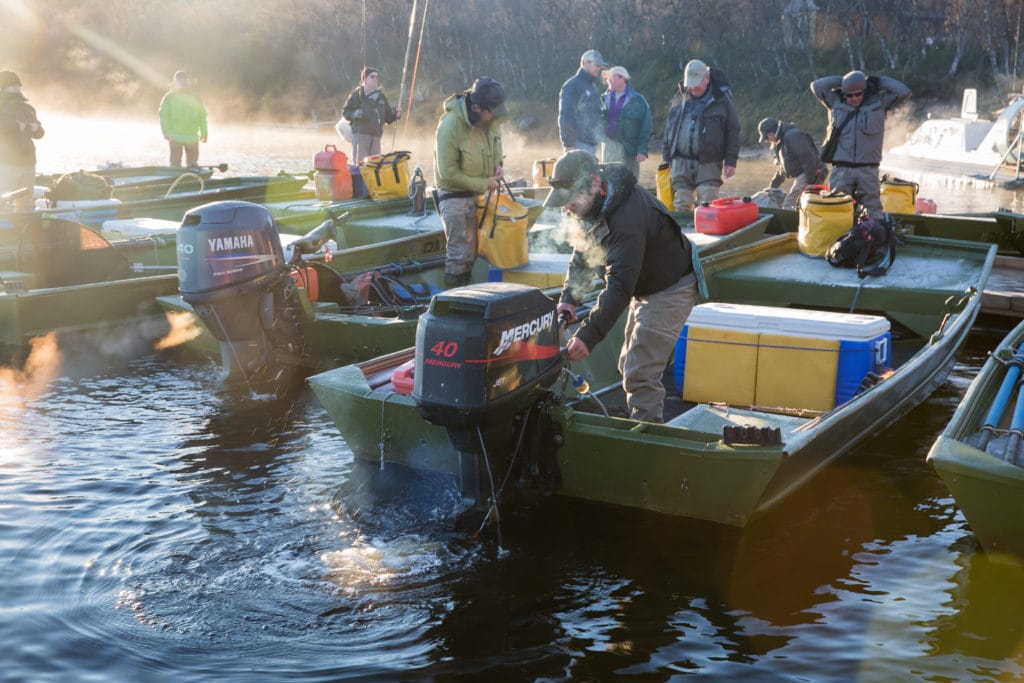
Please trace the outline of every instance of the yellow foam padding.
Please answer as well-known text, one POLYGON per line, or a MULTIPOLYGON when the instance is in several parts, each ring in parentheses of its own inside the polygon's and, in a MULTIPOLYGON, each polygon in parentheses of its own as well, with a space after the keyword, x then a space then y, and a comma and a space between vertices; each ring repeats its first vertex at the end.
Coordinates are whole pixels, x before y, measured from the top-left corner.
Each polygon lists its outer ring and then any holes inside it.
POLYGON ((755 405, 827 411, 834 407, 840 341, 763 333, 760 336, 756 372, 755 405))
POLYGON ((686 347, 683 400, 693 402, 724 402, 735 405, 754 405, 756 373, 758 358, 758 332, 753 332, 689 326, 686 347))
POLYGON ((798 218, 798 247, 801 253, 810 256, 824 256, 833 242, 853 227, 853 200, 848 194, 834 197, 822 197, 805 192, 801 197, 798 218))
POLYGON ((914 183, 885 181, 881 183, 881 201, 884 211, 892 213, 916 213, 916 195, 917 187, 914 183))

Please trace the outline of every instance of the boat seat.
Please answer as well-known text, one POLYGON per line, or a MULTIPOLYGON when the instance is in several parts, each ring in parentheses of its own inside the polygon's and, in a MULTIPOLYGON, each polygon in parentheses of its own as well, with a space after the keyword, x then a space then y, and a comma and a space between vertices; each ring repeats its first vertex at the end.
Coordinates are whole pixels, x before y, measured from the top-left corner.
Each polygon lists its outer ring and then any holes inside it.
POLYGON ((676 427, 714 434, 721 434, 725 426, 780 427, 783 443, 787 442, 791 435, 814 417, 803 417, 707 404, 699 404, 670 420, 665 424, 676 427))

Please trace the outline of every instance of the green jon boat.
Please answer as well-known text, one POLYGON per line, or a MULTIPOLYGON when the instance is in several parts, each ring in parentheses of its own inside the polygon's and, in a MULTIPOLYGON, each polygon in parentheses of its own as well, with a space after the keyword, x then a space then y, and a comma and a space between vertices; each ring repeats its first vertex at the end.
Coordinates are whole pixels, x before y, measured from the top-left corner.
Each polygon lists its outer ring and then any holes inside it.
MULTIPOLYGON (((470 378, 476 357, 460 357, 457 347, 429 342, 431 326, 418 332, 417 347, 309 377, 308 382, 358 458, 445 472, 458 477, 465 497, 479 508, 508 497, 516 487, 551 489, 560 495, 741 526, 778 503, 824 467, 922 402, 946 377, 979 309, 980 295, 995 260, 995 246, 910 236, 885 275, 860 280, 853 270, 836 268, 798 253, 795 235, 783 235, 701 259, 712 301, 690 316, 667 381, 666 424, 653 424, 620 417, 624 403, 616 367, 622 329, 613 332, 584 361, 563 369, 553 382, 547 365, 536 387, 524 372, 470 378), (454 403, 447 414, 426 400, 437 398, 437 387, 423 373, 426 357, 435 358, 428 367, 457 368, 444 386, 454 403), (498 387, 528 392, 509 415, 498 387), (834 322, 854 334, 851 342, 828 331, 834 322), (475 413, 467 407, 495 395, 495 404, 475 413), (789 317, 797 324, 795 332, 776 324, 789 317), (865 341, 852 332, 863 324, 870 333, 865 341)), ((507 293, 467 289, 436 299, 431 316, 453 311, 500 310, 507 293)), ((450 334, 451 339, 482 339, 483 332, 474 328, 450 334)), ((501 337, 487 328, 487 340, 501 337)))
MULTIPOLYGON (((293 306, 296 323, 294 333, 284 336, 268 333, 281 327, 276 315, 263 323, 262 330, 247 329, 237 337, 218 321, 211 321, 212 312, 208 306, 200 316, 182 295, 161 296, 157 302, 167 312, 187 316, 188 324, 198 332, 187 341, 190 351, 221 358, 225 377, 249 380, 263 376, 277 376, 283 367, 307 375, 408 347, 414 341, 417 317, 426 309, 432 295, 444 290, 444 232, 436 211, 423 216, 410 216, 407 201, 399 205, 381 203, 346 205, 352 216, 338 228, 337 247, 329 264, 308 262, 316 281, 316 293, 308 286, 295 293, 301 298, 293 306), (381 275, 369 286, 367 300, 357 302, 342 293, 342 286, 371 271, 381 275), (210 327, 224 327, 214 335, 210 327)), ((542 288, 561 287, 568 263, 569 249, 551 234, 560 234, 552 212, 543 215, 540 200, 520 199, 528 207, 530 262, 518 268, 502 270, 491 268, 485 258, 477 259, 472 276, 474 282, 498 281, 519 282, 542 288)), ((770 218, 763 217, 727 235, 697 234, 691 226, 683 229, 704 255, 761 239, 770 218)), ((307 206, 298 201, 267 206, 278 223, 306 214, 307 206)), ((217 305, 245 311, 254 318, 256 302, 231 302, 223 299, 217 305)), ((271 290, 277 280, 268 277, 264 284, 271 290)), ((302 272, 291 263, 281 271, 302 272)), ((220 312, 221 318, 232 314, 220 312)))
POLYGON ((1006 335, 993 352, 971 384, 950 421, 931 448, 927 458, 946 484, 983 549, 995 560, 1017 564, 1024 563, 1024 428, 1024 394, 1021 390, 1021 369, 1024 365, 1024 321, 1006 335))

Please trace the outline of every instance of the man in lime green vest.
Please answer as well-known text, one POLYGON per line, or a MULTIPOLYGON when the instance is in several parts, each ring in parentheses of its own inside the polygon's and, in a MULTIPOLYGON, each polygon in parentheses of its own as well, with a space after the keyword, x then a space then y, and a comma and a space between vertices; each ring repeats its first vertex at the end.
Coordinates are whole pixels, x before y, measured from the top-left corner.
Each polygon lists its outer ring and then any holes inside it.
POLYGON ((187 72, 180 70, 174 74, 172 89, 165 94, 160 105, 159 112, 162 132, 169 145, 171 166, 181 166, 182 151, 184 150, 187 168, 198 166, 199 142, 207 143, 207 113, 199 95, 192 89, 193 81, 187 72))

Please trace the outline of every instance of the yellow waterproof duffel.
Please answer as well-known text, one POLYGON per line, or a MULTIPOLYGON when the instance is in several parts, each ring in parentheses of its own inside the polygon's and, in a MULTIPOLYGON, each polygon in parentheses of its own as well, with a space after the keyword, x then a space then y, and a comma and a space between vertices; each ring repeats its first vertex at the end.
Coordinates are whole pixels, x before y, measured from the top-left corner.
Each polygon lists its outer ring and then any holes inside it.
POLYGON ((674 193, 671 183, 671 162, 663 162, 658 166, 656 176, 656 193, 657 197, 670 211, 674 210, 674 193))
POLYGON ((528 230, 528 211, 526 207, 515 200, 507 186, 502 182, 497 191, 478 196, 476 203, 478 234, 478 253, 487 259, 494 268, 503 269, 519 267, 529 263, 528 230))
POLYGON ((918 184, 911 181, 904 180, 887 175, 883 175, 881 182, 881 202, 884 211, 890 213, 900 213, 911 214, 915 213, 917 196, 919 188, 918 184))
POLYGON ((805 255, 823 258, 833 242, 853 227, 854 203, 850 195, 839 192, 828 192, 820 194, 821 186, 810 186, 801 194, 798 227, 798 248, 805 255))
POLYGON ((369 156, 360 164, 360 173, 371 199, 378 200, 404 198, 409 196, 408 164, 411 154, 406 151, 395 151, 386 154, 369 156))

